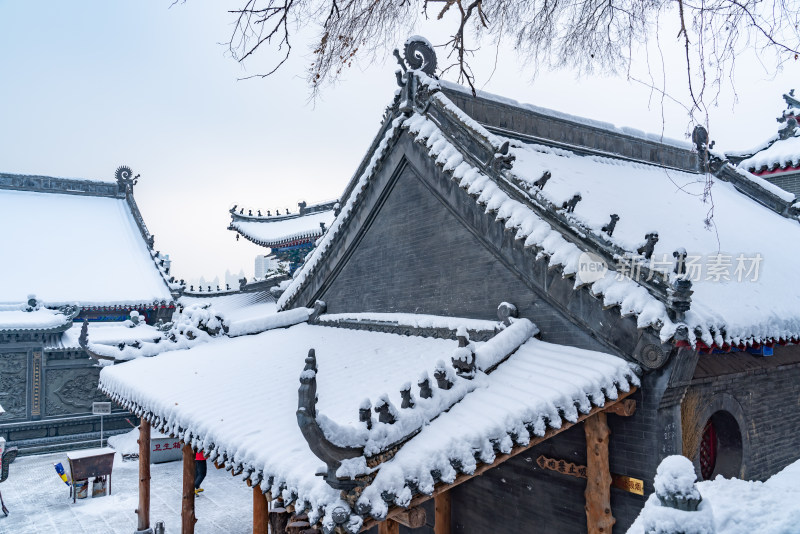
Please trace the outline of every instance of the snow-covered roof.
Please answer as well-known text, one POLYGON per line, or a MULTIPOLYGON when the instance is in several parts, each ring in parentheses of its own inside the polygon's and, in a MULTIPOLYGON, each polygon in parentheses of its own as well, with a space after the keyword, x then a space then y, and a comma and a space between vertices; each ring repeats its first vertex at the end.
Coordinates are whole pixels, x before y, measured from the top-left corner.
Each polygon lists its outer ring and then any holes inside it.
POLYGON ((277 308, 274 297, 267 291, 255 291, 253 292, 237 292, 220 295, 198 296, 190 296, 184 295, 179 298, 179 303, 185 306, 200 305, 209 305, 228 322, 235 322, 257 316, 261 316, 275 312, 277 308))
MULTIPOLYGON (((37 190, 13 190, 0 187, 0 248, 5 252, 0 263, 0 302, 22 301, 33 293, 47 306, 77 303, 81 306, 134 306, 173 301, 163 275, 156 266, 128 201, 125 197, 77 192, 64 188, 61 192, 37 190)), ((97 188, 103 185, 115 191, 116 184, 98 182, 97 188)))
MULTIPOLYGON (((692 147, 691 143, 685 140, 678 140, 666 137, 661 134, 650 133, 630 127, 620 127, 610 123, 547 108, 528 103, 524 103, 510 98, 484 91, 479 90, 476 95, 483 99, 507 105, 539 114, 615 133, 626 136, 673 146, 679 148, 690 150, 692 147)), ((442 88, 452 91, 472 95, 472 90, 459 84, 440 79, 439 83, 442 88)))
POLYGON ((765 148, 756 152, 751 156, 739 163, 740 168, 756 172, 764 170, 769 171, 778 169, 793 168, 800 166, 800 130, 793 136, 782 140, 777 138, 765 148))
POLYGON ((266 247, 274 247, 283 246, 300 241, 312 241, 322 235, 323 231, 320 222, 327 227, 334 219, 333 209, 300 216, 270 220, 266 218, 262 220, 236 220, 231 222, 230 227, 249 240, 266 247))
MULTIPOLYGON (((572 421, 639 384, 633 368, 620 358, 596 352, 549 344, 529 337, 537 330, 527 320, 520 320, 488 342, 472 344, 480 367, 472 380, 456 375, 448 362, 460 348, 457 341, 302 324, 246 337, 218 339, 193 347, 102 369, 99 387, 117 402, 153 420, 156 429, 172 433, 206 453, 213 461, 244 471, 246 477, 299 510, 308 509, 311 521, 330 522, 334 507, 351 507, 317 474, 321 461, 306 444, 297 419, 299 377, 314 378, 317 389, 317 419, 331 441, 367 443, 365 455, 388 444, 415 424, 419 426, 394 457, 373 469, 374 481, 366 488, 349 522, 356 531, 365 517, 385 517, 388 508, 380 492, 393 492, 397 506, 406 506, 415 493, 430 493, 436 481, 450 482, 460 473, 473 473, 478 462, 491 463, 495 455, 493 442, 504 452, 562 425, 562 419, 572 421), (400 391, 422 374, 433 376, 436 369, 443 369, 452 382, 452 389, 440 389, 432 382, 432 397, 423 399, 413 387, 414 408, 403 408, 400 391), (397 413, 396 425, 374 421, 368 432, 358 413, 368 400, 377 406, 385 395, 397 413), (302 372, 311 348, 316 350, 317 373, 302 372), (412 491, 405 482, 413 477, 421 483, 412 491), (490 375, 480 371, 498 366, 490 375), (225 354, 225 365, 220 365, 219 354, 225 354), (513 352, 505 361, 496 357, 513 352), (477 461, 473 451, 481 451, 477 461)), ((363 456, 341 465, 340 476, 362 473, 367 461, 363 456)))
POLYGON ((66 313, 60 310, 54 310, 38 307, 33 307, 21 304, 13 304, 9 305, 0 305, 0 332, 25 331, 55 332, 69 328, 75 313, 66 313))
POLYGON ((517 238, 549 259, 550 267, 561 267, 564 276, 576 276, 583 252, 600 253, 610 269, 589 285, 576 278, 575 289, 588 285, 606 307, 618 307, 622 316, 636 316, 639 328, 653 327, 665 342, 672 339, 680 325, 686 324, 690 343, 699 339, 708 346, 800 339, 800 287, 790 283, 800 254, 791 244, 800 238, 800 230, 792 195, 743 170, 727 164, 712 152, 719 172, 706 196, 707 174, 677 170, 618 157, 608 157, 526 142, 493 134, 455 105, 432 79, 415 70, 416 82, 429 105, 416 107, 408 116, 400 115, 388 121, 343 198, 342 209, 278 301, 279 307, 294 305, 293 299, 308 282, 350 220, 353 210, 394 140, 404 130, 485 209, 515 233, 517 238), (687 254, 688 275, 692 282, 691 308, 683 318, 673 319, 669 308, 676 260, 672 253, 684 249, 687 254), (439 126, 447 122, 472 136, 469 149, 439 126), (639 256, 651 233, 658 233, 651 261, 639 256), (613 215, 619 217, 612 235, 603 230, 613 215), (479 153, 477 148, 487 150, 488 160, 479 153), (644 269, 641 277, 629 268, 644 269), (574 198, 578 201, 572 208, 566 203, 574 198), (546 175, 542 188, 535 184, 546 175), (693 277, 700 263, 699 279, 693 277))
MULTIPOLYGON (((672 252, 684 248, 689 257, 697 257, 702 270, 699 277, 693 280, 691 310, 687 313, 686 322, 693 329, 697 327, 725 333, 729 342, 737 343, 753 338, 757 340, 791 338, 800 334, 800 288, 790 283, 800 258, 800 251, 786 244, 800 239, 800 225, 796 219, 785 218, 744 196, 730 183, 715 181, 708 198, 704 198, 706 176, 606 158, 581 156, 537 145, 523 145, 510 150, 516 157, 511 174, 529 186, 530 195, 560 207, 577 193, 582 196, 569 218, 581 227, 605 238, 632 255, 646 242, 645 234, 658 232, 652 260, 664 271, 672 272, 675 261, 672 252), (609 223, 611 214, 619 216, 613 235, 603 234, 602 227, 609 223), (553 176, 541 190, 532 185, 547 171, 553 176), (758 261, 758 273, 747 274, 747 270, 758 261), (711 272, 714 262, 718 265, 719 276, 711 272), (746 270, 737 274, 739 265, 746 270), (716 254, 724 255, 717 262, 716 254), (710 226, 704 222, 711 217, 710 226)), ((522 217, 515 221, 519 238, 528 238, 536 232, 529 219, 522 217)), ((553 257, 558 256, 559 248, 553 248, 553 257)), ((504 215, 502 206, 497 214, 504 215)))
POLYGON ((299 203, 299 212, 292 214, 288 210, 282 215, 278 209, 274 215, 269 211, 264 216, 259 209, 255 215, 252 209, 241 209, 237 212, 237 205, 230 209, 231 219, 229 230, 233 230, 247 239, 261 246, 272 248, 303 244, 315 241, 330 224, 335 217, 335 210, 337 206, 337 201, 327 201, 309 206, 304 202, 299 203))

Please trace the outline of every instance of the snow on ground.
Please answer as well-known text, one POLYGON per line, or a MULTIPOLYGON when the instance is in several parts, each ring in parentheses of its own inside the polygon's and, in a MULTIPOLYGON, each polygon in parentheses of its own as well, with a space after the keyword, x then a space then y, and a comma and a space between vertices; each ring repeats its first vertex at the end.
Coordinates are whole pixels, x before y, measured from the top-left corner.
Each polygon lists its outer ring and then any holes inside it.
MULTIPOLYGON (((719 476, 715 480, 696 483, 704 502, 710 504, 714 522, 716 534, 797 534, 800 530, 800 461, 796 461, 764 482, 729 479, 719 476)), ((643 522, 644 515, 642 513, 626 534, 644 534, 643 522)))
MULTIPOLYGON (((18 458, 10 467, 10 476, 0 487, 4 501, 10 512, 8 517, 0 516, 0 534, 130 534, 136 530, 137 517, 134 512, 138 504, 138 461, 123 461, 118 453, 115 458, 110 496, 84 499, 73 504, 68 489, 55 472, 53 462, 67 463, 65 452, 18 458)), ((196 500, 196 534, 226 533, 231 534, 243 534, 252 532, 252 491, 238 478, 223 470, 217 470, 209 463, 208 475, 203 484, 205 491, 196 500)), ((151 465, 151 527, 158 520, 164 521, 167 532, 180 532, 181 486, 182 466, 180 461, 151 465)))

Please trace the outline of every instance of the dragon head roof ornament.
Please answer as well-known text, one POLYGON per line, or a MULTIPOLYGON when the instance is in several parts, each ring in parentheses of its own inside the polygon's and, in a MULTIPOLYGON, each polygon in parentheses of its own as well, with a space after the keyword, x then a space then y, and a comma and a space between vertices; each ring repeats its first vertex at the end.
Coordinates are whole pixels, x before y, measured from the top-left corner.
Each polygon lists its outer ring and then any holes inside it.
POLYGON ((115 176, 120 192, 132 191, 133 186, 138 182, 140 175, 133 176, 133 172, 129 166, 121 165, 115 172, 115 176))

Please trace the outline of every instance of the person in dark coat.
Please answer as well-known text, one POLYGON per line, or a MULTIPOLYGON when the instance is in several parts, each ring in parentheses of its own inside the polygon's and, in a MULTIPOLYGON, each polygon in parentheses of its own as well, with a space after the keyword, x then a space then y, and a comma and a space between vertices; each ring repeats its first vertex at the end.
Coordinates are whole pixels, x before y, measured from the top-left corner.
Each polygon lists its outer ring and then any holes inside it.
POLYGON ((201 451, 196 453, 195 462, 195 483, 194 481, 195 494, 205 491, 200 487, 207 473, 207 461, 205 457, 201 451))

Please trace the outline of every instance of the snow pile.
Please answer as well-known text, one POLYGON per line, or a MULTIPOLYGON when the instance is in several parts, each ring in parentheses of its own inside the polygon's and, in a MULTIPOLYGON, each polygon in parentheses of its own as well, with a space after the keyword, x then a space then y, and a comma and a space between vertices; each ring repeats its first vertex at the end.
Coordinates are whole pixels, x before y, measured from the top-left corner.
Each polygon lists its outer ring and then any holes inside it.
MULTIPOLYGON (((139 436, 139 429, 136 427, 127 432, 109 437, 107 441, 107 445, 112 448, 118 453, 127 457, 134 456, 138 456, 139 452, 139 446, 138 442, 139 436)), ((170 437, 157 431, 151 429, 151 439, 158 439, 170 437)))
POLYGON ((278 246, 294 240, 316 237, 322 235, 321 222, 327 227, 334 221, 334 212, 331 210, 275 220, 264 219, 257 221, 235 220, 231 223, 231 227, 249 239, 265 246, 278 246))
POLYGON ((258 333, 275 328, 283 328, 307 321, 314 309, 300 307, 284 311, 264 314, 259 316, 242 319, 227 324, 227 334, 231 337, 258 333))
POLYGON ((185 306, 197 304, 203 305, 208 304, 215 309, 220 316, 224 318, 227 323, 275 312, 277 308, 274 297, 267 291, 256 291, 254 292, 237 292, 219 295, 188 296, 184 295, 179 298, 179 303, 185 306))
POLYGON ((695 485, 696 477, 692 462, 683 456, 671 456, 664 459, 659 466, 654 481, 655 492, 647 501, 641 515, 645 534, 715 534, 714 523, 711 507, 703 502, 695 485))
POLYGON ((172 302, 170 292, 154 262, 125 199, 66 194, 0 190, 0 228, 16 230, 0 232, 0 250, 14 252, 4 253, 0 268, 0 300, 23 301, 28 293, 33 292, 46 298, 47 307, 78 303, 82 306, 122 305, 126 306, 149 305, 155 302, 172 302), (59 268, 53 268, 53 261, 30 261, 34 259, 57 259, 59 268))
MULTIPOLYGON (((91 343, 105 345, 132 344, 136 342, 153 342, 164 339, 164 333, 155 327, 142 322, 135 326, 128 321, 120 322, 90 322, 88 328, 89 339, 91 343)), ((82 324, 74 324, 62 334, 60 341, 61 349, 79 348, 79 338, 82 328, 82 324)))
MULTIPOLYGON (((699 532, 712 532, 718 534, 796 534, 800 521, 800 460, 773 476, 765 482, 729 479, 719 476, 713 480, 696 483, 696 487, 703 500, 694 515, 702 513, 710 523, 704 523, 706 530, 699 532)), ((649 534, 648 525, 659 518, 663 520, 663 525, 668 525, 671 519, 684 521, 676 524, 681 528, 696 524, 687 520, 689 513, 671 509, 672 515, 661 506, 658 496, 654 493, 647 501, 643 511, 629 530, 627 534, 649 534)), ((687 530, 675 530, 674 532, 690 532, 687 530)), ((658 530, 654 532, 673 532, 666 530, 658 530)), ((669 457, 664 462, 673 458, 669 457)))
MULTIPOLYGON (((172 322, 164 326, 169 328, 165 334, 149 342, 138 339, 120 342, 117 346, 110 346, 95 341, 92 337, 90 328, 88 343, 88 349, 93 353, 120 361, 133 359, 141 357, 151 357, 165 352, 189 348, 198 344, 207 342, 223 333, 223 320, 209 304, 202 305, 198 304, 187 306, 173 313, 172 322), (162 342, 163 337, 167 339, 162 342)), ((135 331, 143 327, 135 327, 135 331)))

